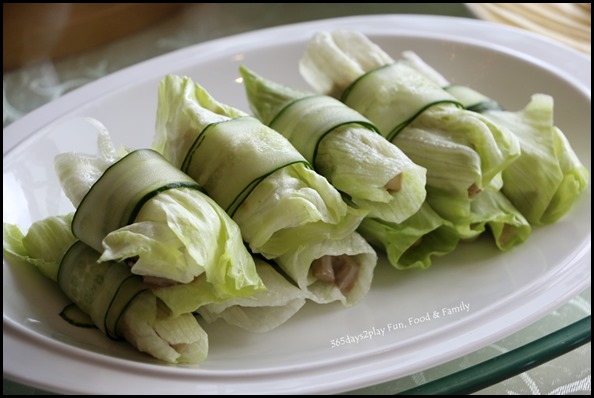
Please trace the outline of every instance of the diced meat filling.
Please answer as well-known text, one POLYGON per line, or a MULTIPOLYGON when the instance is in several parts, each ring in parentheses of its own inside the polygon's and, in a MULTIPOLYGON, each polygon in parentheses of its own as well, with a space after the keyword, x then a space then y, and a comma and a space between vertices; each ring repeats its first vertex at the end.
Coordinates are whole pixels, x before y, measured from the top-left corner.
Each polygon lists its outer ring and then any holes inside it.
POLYGON ((333 263, 333 256, 324 256, 315 260, 312 265, 313 273, 314 277, 319 280, 326 283, 334 283, 335 279, 334 271, 332 263, 333 263))
POLYGON ((189 345, 185 343, 182 343, 178 344, 172 344, 170 345, 175 351, 179 353, 183 353, 186 349, 188 346, 189 345))
POLYGON ((139 257, 137 256, 133 257, 131 257, 124 260, 125 264, 129 266, 130 268, 134 266, 134 264, 138 261, 139 257))
POLYGON ((401 190, 402 186, 402 180, 403 178, 402 173, 394 177, 389 181, 385 184, 385 188, 386 188, 388 192, 398 192, 401 190))
POLYGON ((508 243, 511 238, 513 237, 514 229, 512 225, 510 224, 504 224, 501 234, 499 238, 500 245, 504 245, 508 243))
POLYGON ((469 198, 473 198, 481 192, 481 190, 474 182, 468 189, 468 196, 469 198))
POLYGON ((340 289, 343 294, 347 294, 353 287, 357 279, 360 267, 358 263, 350 256, 344 254, 337 256, 324 256, 315 260, 312 265, 312 271, 315 278, 325 283, 333 283, 340 289))

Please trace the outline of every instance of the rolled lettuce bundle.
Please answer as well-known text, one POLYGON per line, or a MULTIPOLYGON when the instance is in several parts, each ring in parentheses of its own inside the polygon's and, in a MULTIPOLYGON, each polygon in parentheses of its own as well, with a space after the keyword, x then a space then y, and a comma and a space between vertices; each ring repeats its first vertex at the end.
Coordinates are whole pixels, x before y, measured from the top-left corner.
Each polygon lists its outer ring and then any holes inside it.
POLYGON ((507 128, 498 125, 481 115, 464 109, 457 99, 405 62, 395 61, 379 47, 361 33, 349 31, 317 32, 309 43, 299 65, 302 76, 318 93, 334 96, 362 114, 377 126, 381 134, 396 145, 415 163, 427 169, 427 200, 438 214, 458 227, 461 237, 465 238, 471 218, 471 200, 479 192, 487 187, 495 177, 516 160, 520 153, 519 141, 507 128))
POLYGON ((3 251, 5 258, 15 266, 34 266, 45 276, 55 282, 60 289, 88 318, 101 332, 113 339, 125 339, 137 349, 169 363, 201 363, 208 355, 208 337, 192 313, 173 314, 168 307, 151 292, 149 285, 145 284, 140 276, 133 275, 125 263, 111 261, 97 262, 100 253, 75 238, 71 232, 72 214, 62 216, 55 216, 33 223, 24 235, 17 225, 3 224, 3 251))
POLYGON ((415 164, 399 149, 383 138, 369 120, 334 98, 296 90, 263 78, 242 65, 240 70, 251 109, 261 121, 286 137, 307 160, 339 190, 347 195, 354 205, 368 211, 368 217, 375 217, 389 222, 400 223, 418 211, 425 199, 426 170, 415 164))
POLYGON ((212 286, 217 297, 222 299, 240 296, 249 296, 266 288, 257 274, 253 258, 245 246, 238 226, 215 201, 206 195, 195 181, 165 160, 162 155, 148 148, 117 154, 104 127, 97 120, 90 120, 98 129, 100 155, 89 155, 78 153, 62 153, 55 158, 55 167, 65 193, 76 208, 72 224, 73 235, 100 253, 99 261, 126 261, 131 267, 132 274, 143 275, 145 282, 156 285, 201 283, 198 277, 204 275, 206 282, 212 286))
POLYGON ((527 105, 519 111, 507 111, 495 100, 466 86, 450 84, 445 78, 412 51, 403 52, 403 58, 409 65, 422 73, 456 97, 466 108, 480 113, 485 117, 500 125, 506 126, 520 140, 521 154, 517 160, 502 172, 503 192, 531 224, 542 225, 554 223, 567 214, 588 184, 590 173, 580 161, 563 132, 554 123, 554 97, 539 93, 533 95, 527 105))
POLYGON ((168 75, 161 83, 159 90, 157 121, 157 132, 152 147, 197 181, 206 191, 239 225, 244 238, 252 251, 274 260, 315 302, 329 302, 328 290, 346 305, 357 303, 369 289, 377 257, 372 247, 364 243, 358 247, 359 253, 353 253, 349 244, 366 212, 352 208, 345 203, 340 194, 324 177, 315 172, 305 158, 282 135, 241 111, 218 102, 200 86, 187 77, 168 75), (298 263, 299 273, 286 261, 293 253, 320 242, 329 242, 314 257, 298 263), (302 278, 299 274, 315 275, 318 267, 330 272, 323 278, 302 278), (321 295, 312 287, 317 284, 325 284, 329 288, 321 295), (334 247, 337 242, 343 242, 339 250, 334 247), (323 252, 326 246, 330 252, 323 252), (344 268, 349 272, 340 272, 344 268))

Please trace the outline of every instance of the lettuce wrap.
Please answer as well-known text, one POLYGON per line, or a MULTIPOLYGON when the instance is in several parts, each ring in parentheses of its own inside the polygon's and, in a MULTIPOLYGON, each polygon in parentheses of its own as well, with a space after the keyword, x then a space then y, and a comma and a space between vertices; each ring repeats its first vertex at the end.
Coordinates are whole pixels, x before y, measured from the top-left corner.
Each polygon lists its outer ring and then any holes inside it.
POLYGON ((165 160, 161 155, 150 149, 116 151, 105 128, 95 119, 88 120, 97 127, 99 154, 61 153, 55 159, 55 168, 64 191, 76 209, 72 224, 73 235, 100 253, 99 261, 126 261, 131 267, 132 274, 143 275, 145 282, 155 285, 188 284, 199 282, 198 277, 204 275, 206 282, 212 286, 214 294, 221 299, 240 296, 249 296, 265 288, 257 273, 253 259, 245 246, 238 226, 216 202, 206 195, 195 181, 165 160))
POLYGON ((554 122, 554 100, 552 96, 540 93, 533 94, 525 107, 517 111, 508 111, 497 101, 469 87, 461 85, 453 85, 443 76, 412 51, 405 51, 402 56, 405 62, 448 91, 468 109, 478 112, 495 123, 507 127, 519 140, 521 151, 520 157, 502 172, 503 184, 502 191, 531 224, 542 225, 554 223, 567 214, 575 202, 588 185, 590 173, 580 161, 564 133, 554 122))
POLYGON ((159 86, 156 132, 152 147, 172 163, 197 181, 206 191, 239 225, 244 239, 252 251, 276 262, 313 301, 324 303, 336 297, 344 304, 351 305, 359 301, 369 289, 377 257, 372 247, 362 241, 354 254, 349 244, 366 212, 349 206, 327 179, 315 172, 309 162, 280 134, 244 112, 216 101, 204 88, 187 77, 167 75, 159 86), (328 243, 295 267, 291 259, 295 253, 320 244, 319 241, 328 243), (325 284, 329 288, 322 291, 312 288, 317 284, 325 284), (340 248, 334 247, 340 242, 340 248))
POLYGON ((417 212, 425 199, 426 170, 415 164, 398 148, 383 138, 370 121, 334 98, 296 90, 263 78, 242 65, 240 71, 252 111, 262 122, 284 135, 308 161, 356 206, 368 211, 368 217, 375 217, 389 222, 400 223, 417 212))
POLYGON ((208 337, 192 313, 173 314, 168 307, 151 292, 150 287, 142 281, 142 277, 132 274, 125 263, 111 261, 97 262, 100 254, 74 237, 71 232, 72 214, 61 216, 53 216, 33 223, 25 234, 17 225, 3 223, 3 255, 14 266, 34 266, 46 277, 55 282, 57 287, 78 307, 101 332, 113 339, 125 339, 137 349, 165 362, 198 364, 208 356, 208 337))
POLYGON ((471 200, 505 169, 520 156, 520 146, 518 140, 508 129, 479 114, 466 110, 457 99, 403 61, 396 61, 361 33, 341 30, 332 32, 318 32, 311 39, 299 64, 300 73, 316 92, 338 98, 370 120, 386 138, 397 146, 415 163, 427 169, 427 201, 438 214, 456 227, 461 238, 469 238, 475 234, 467 228, 472 221, 471 200))

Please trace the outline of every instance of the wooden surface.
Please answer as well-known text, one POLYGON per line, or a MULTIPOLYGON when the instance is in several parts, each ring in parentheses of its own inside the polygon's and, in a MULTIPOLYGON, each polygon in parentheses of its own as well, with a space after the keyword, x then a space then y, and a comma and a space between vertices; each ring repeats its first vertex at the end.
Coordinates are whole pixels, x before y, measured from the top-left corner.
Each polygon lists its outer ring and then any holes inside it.
POLYGON ((486 20, 516 27, 539 33, 585 53, 591 56, 591 3, 469 3, 468 7, 479 17, 486 20))
POLYGON ((111 41, 139 31, 157 23, 180 9, 181 4, 177 3, 115 3, 109 4, 91 3, 87 4, 75 3, 36 3, 9 4, 3 3, 3 71, 47 60, 53 60, 105 44, 111 41))

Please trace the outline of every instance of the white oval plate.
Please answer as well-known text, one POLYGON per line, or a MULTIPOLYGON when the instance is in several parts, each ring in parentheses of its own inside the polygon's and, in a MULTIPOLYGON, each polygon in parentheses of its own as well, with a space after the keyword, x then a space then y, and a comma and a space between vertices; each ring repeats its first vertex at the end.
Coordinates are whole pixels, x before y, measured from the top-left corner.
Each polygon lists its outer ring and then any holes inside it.
MULTIPOLYGON (((403 377, 480 349, 531 324, 590 286, 591 240, 591 193, 589 187, 566 218, 551 226, 536 229, 525 244, 507 253, 498 253, 487 239, 461 246, 453 254, 437 259, 429 270, 418 272, 396 272, 381 259, 371 292, 361 304, 347 310, 339 305, 316 306, 309 304, 286 324, 266 334, 250 334, 220 322, 205 326, 211 338, 209 358, 199 366, 166 366, 132 350, 127 344, 109 340, 95 330, 79 329, 67 324, 57 315, 66 301, 53 284, 32 269, 20 269, 3 263, 3 350, 4 376, 39 388, 64 393, 124 394, 337 393, 403 377)), ((188 74, 223 102, 249 111, 242 86, 235 81, 242 63, 270 79, 299 88, 308 88, 299 76, 297 63, 314 31, 342 28, 362 31, 395 57, 403 50, 413 50, 452 81, 468 84, 501 101, 509 110, 524 107, 532 93, 544 92, 555 96, 556 123, 562 128, 587 168, 591 170, 590 106, 591 60, 579 53, 532 34, 476 20, 412 15, 383 15, 324 20, 250 32, 189 47, 133 66, 83 87, 27 115, 4 130, 3 185, 3 221, 28 227, 33 221, 74 210, 62 192, 52 169, 54 155, 68 150, 96 153, 95 137, 70 120, 77 116, 93 116, 109 127, 116 144, 133 147, 150 146, 153 137, 158 83, 166 73, 188 74)))

